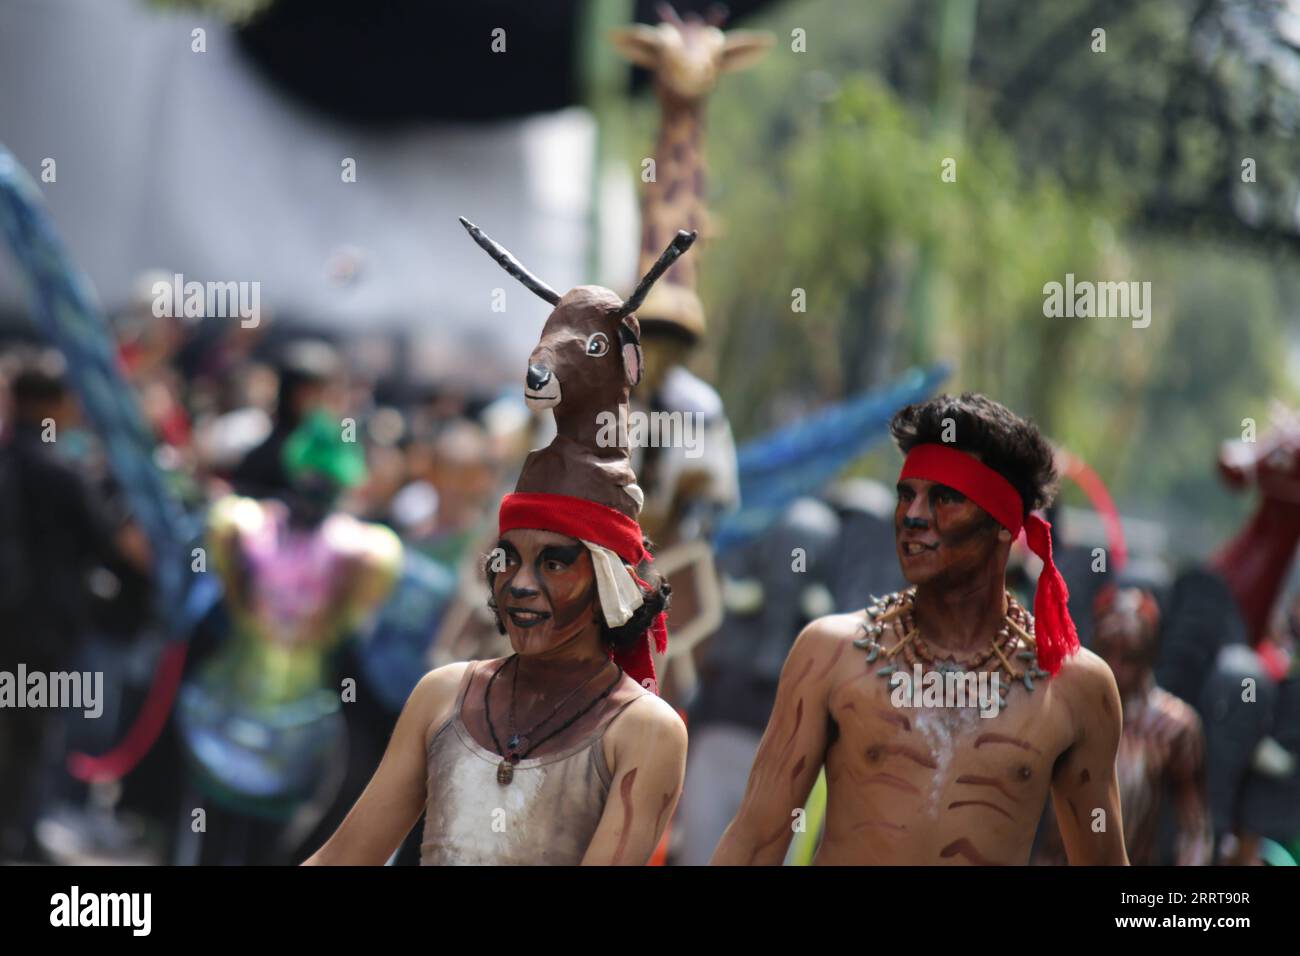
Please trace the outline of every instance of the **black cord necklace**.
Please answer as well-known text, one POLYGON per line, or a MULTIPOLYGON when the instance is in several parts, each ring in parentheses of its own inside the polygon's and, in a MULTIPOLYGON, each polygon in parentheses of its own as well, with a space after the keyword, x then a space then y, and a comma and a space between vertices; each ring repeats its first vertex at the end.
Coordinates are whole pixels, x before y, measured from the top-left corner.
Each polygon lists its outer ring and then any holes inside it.
MULTIPOLYGON (((510 741, 512 745, 509 754, 505 753, 496 734, 491 715, 490 692, 494 681, 510 662, 520 655, 515 654, 493 673, 485 690, 485 715, 496 752, 503 759, 497 770, 498 784, 509 785, 513 778, 514 766, 544 743, 570 727, 607 697, 620 682, 624 673, 622 667, 616 663, 617 672, 612 682, 594 699, 553 731, 531 745, 521 754, 516 751, 520 741, 518 734, 513 734, 510 741)), ((554 717, 559 711, 575 694, 589 683, 600 672, 599 670, 572 692, 545 718, 527 732, 530 734, 554 717)), ((512 715, 514 710, 515 686, 512 682, 511 707, 512 715)), ((518 668, 516 661, 516 677, 518 668)))
POLYGON ((607 662, 604 662, 570 692, 544 717, 521 734, 516 728, 516 710, 517 682, 523 659, 517 654, 513 656, 514 668, 512 673, 510 707, 508 713, 508 728, 510 735, 506 745, 512 752, 516 752, 526 745, 533 734, 555 717, 574 697, 603 671, 607 662))

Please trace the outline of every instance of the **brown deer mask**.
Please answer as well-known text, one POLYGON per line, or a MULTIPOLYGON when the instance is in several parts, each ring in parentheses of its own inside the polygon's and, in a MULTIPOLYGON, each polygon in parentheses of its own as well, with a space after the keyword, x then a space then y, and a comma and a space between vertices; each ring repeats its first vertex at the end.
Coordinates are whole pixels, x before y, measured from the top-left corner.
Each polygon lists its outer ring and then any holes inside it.
POLYGON ((516 280, 555 307, 546 320, 539 343, 530 356, 525 383, 525 400, 533 409, 552 408, 558 419, 588 414, 593 421, 597 412, 626 403, 629 388, 636 385, 643 373, 639 325, 634 313, 656 281, 694 241, 697 233, 680 231, 626 301, 604 286, 579 286, 561 296, 526 270, 510 253, 461 216, 460 221, 475 241, 516 280))

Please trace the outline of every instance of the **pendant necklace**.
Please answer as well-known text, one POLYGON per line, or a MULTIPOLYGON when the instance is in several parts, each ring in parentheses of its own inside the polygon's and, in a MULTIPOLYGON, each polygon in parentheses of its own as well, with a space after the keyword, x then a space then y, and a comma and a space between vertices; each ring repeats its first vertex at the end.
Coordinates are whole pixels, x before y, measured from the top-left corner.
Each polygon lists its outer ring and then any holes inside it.
POLYGON ((514 766, 544 743, 570 727, 607 697, 623 678, 622 666, 616 664, 617 672, 613 680, 600 695, 553 731, 534 743, 521 753, 520 749, 529 744, 529 737, 551 720, 585 687, 604 669, 604 664, 562 699, 549 714, 522 734, 515 730, 515 709, 519 655, 515 654, 493 673, 485 691, 485 715, 496 753, 503 758, 497 769, 498 784, 508 785, 513 781, 514 766), (510 734, 508 741, 508 752, 504 751, 497 736, 491 715, 490 694, 492 684, 512 659, 516 664, 512 676, 510 709, 508 719, 510 734))

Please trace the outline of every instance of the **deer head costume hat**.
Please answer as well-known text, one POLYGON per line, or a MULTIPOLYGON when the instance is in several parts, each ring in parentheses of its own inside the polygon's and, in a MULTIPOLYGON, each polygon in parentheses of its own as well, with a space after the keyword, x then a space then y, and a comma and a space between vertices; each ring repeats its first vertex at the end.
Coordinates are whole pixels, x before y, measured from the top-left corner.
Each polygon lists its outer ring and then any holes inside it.
MULTIPOLYGON (((602 612, 608 627, 622 627, 644 603, 642 583, 633 569, 649 557, 637 519, 644 499, 630 465, 629 450, 622 434, 610 443, 606 423, 626 420, 618 414, 642 373, 639 325, 634 313, 656 281, 694 243, 696 232, 679 231, 626 301, 603 286, 578 286, 562 296, 531 274, 508 252, 463 217, 459 220, 478 245, 520 283, 553 306, 538 344, 528 359, 524 399, 532 409, 552 408, 557 434, 547 447, 533 451, 526 458, 514 492, 503 499, 499 515, 499 534, 518 528, 549 530, 579 539, 591 553, 602 612)), ((639 641, 632 651, 615 655, 626 671, 643 685, 657 690, 648 640, 639 641)), ((649 632, 662 654, 668 637, 663 614, 659 614, 649 632)))

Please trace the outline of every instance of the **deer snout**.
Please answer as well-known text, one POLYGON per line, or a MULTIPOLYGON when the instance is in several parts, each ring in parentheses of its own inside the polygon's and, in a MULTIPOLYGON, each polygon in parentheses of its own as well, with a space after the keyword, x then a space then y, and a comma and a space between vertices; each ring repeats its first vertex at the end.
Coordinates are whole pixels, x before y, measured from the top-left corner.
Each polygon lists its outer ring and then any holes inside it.
POLYGON ((559 404, 561 400, 560 382, 549 367, 538 364, 529 364, 527 371, 525 395, 526 403, 530 408, 537 409, 553 407, 559 404))
POLYGON ((550 381, 552 374, 550 370, 544 366, 536 365, 529 365, 526 379, 528 390, 534 392, 539 391, 550 381))

